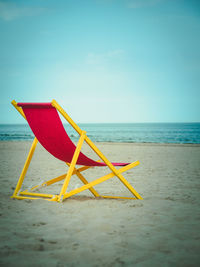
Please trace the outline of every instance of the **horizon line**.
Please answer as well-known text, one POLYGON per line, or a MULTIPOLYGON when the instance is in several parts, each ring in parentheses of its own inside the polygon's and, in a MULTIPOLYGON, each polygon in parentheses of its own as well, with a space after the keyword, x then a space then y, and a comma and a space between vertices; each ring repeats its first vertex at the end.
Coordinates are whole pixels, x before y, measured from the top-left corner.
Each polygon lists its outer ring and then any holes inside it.
MULTIPOLYGON (((158 122, 78 122, 75 124, 156 124, 161 123, 165 124, 169 123, 173 124, 178 123, 200 123, 200 121, 186 121, 180 122, 182 121, 173 122, 169 122, 171 121, 165 122, 162 121, 158 122)), ((25 125, 26 123, 27 122, 21 123, 15 122, 17 123, 0 123, 0 125, 25 125)), ((68 124, 67 120, 66 122, 63 122, 63 124, 68 124)))

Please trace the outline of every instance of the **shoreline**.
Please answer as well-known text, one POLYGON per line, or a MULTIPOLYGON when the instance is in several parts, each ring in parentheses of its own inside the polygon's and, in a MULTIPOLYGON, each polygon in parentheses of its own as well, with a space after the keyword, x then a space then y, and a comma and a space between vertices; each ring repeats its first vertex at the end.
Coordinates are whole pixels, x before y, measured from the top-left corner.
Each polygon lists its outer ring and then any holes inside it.
MULTIPOLYGON (((100 141, 92 141, 96 144, 100 144, 115 145, 138 145, 138 146, 143 145, 152 146, 150 145, 157 146, 193 146, 200 147, 200 143, 166 143, 148 142, 118 142, 100 141)), ((9 142, 13 143, 16 142, 16 143, 19 142, 19 143, 23 142, 28 143, 32 143, 34 139, 29 139, 31 140, 0 140, 0 143, 9 142)), ((75 143, 77 143, 77 141, 72 141, 75 143)))

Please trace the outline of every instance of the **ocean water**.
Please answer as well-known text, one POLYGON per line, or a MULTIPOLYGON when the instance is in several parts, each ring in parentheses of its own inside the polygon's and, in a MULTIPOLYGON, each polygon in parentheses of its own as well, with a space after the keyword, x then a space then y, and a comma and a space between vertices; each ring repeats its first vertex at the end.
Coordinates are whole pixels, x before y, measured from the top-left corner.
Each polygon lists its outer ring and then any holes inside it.
MULTIPOLYGON (((107 123, 105 124, 101 123, 97 124, 93 123, 89 124, 85 124, 81 123, 83 124, 79 124, 80 128, 87 131, 87 135, 90 137, 92 141, 101 142, 119 142, 142 143, 187 143, 200 144, 200 123, 107 123)), ((0 140, 3 141, 27 140, 31 140, 35 137, 27 124, 19 125, 8 125, 2 124, 0 127, 0 140)), ((78 134, 68 125, 64 125, 67 132, 73 141, 78 141, 78 134)))

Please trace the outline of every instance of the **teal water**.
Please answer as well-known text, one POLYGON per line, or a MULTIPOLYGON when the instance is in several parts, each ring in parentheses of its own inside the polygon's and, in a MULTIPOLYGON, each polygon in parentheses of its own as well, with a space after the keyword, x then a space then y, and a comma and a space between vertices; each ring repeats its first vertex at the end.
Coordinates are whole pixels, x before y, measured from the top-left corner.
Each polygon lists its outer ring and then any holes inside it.
MULTIPOLYGON (((95 123, 87 124, 83 124, 78 124, 82 129, 87 131, 87 135, 94 141, 99 142, 110 142, 151 143, 187 143, 200 144, 200 123, 110 123, 102 124, 104 123, 94 124, 95 123)), ((27 124, 19 125, 10 125, 0 124, 0 141, 30 140, 34 137, 32 132, 27 124)), ((78 135, 69 125, 65 125, 66 131, 73 141, 78 141, 78 135)))

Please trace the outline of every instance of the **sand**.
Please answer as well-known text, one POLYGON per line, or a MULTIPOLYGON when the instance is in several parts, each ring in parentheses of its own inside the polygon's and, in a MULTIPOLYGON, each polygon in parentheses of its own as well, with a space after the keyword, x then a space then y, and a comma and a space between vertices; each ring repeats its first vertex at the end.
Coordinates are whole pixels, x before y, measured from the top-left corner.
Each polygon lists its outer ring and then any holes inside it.
MULTIPOLYGON (((0 216, 0 255, 0 266, 7 266, 92 266, 200 266, 200 197, 199 193, 200 183, 200 145, 131 144, 99 143, 97 145, 111 161, 131 162, 139 159, 141 164, 123 174, 127 179, 142 196, 144 200, 95 199, 88 190, 61 203, 38 200, 15 200, 10 198, 23 166, 30 146, 30 142, 14 142, 0 142, 0 168, 1 194, 0 205, 1 209, 0 216)), ((67 169, 65 165, 48 154, 42 147, 38 145, 24 184, 24 189, 41 181, 52 178, 64 173, 67 169)), ((129 192, 115 177, 108 181, 95 187, 98 192, 112 195, 129 196, 129 192)), ((90 181, 110 171, 105 168, 94 168, 83 173, 90 181)), ((62 183, 45 189, 49 192, 58 193, 62 183)), ((71 181, 71 189, 82 184, 74 175, 71 181)), ((84 148, 87 154, 88 149, 84 148)))

